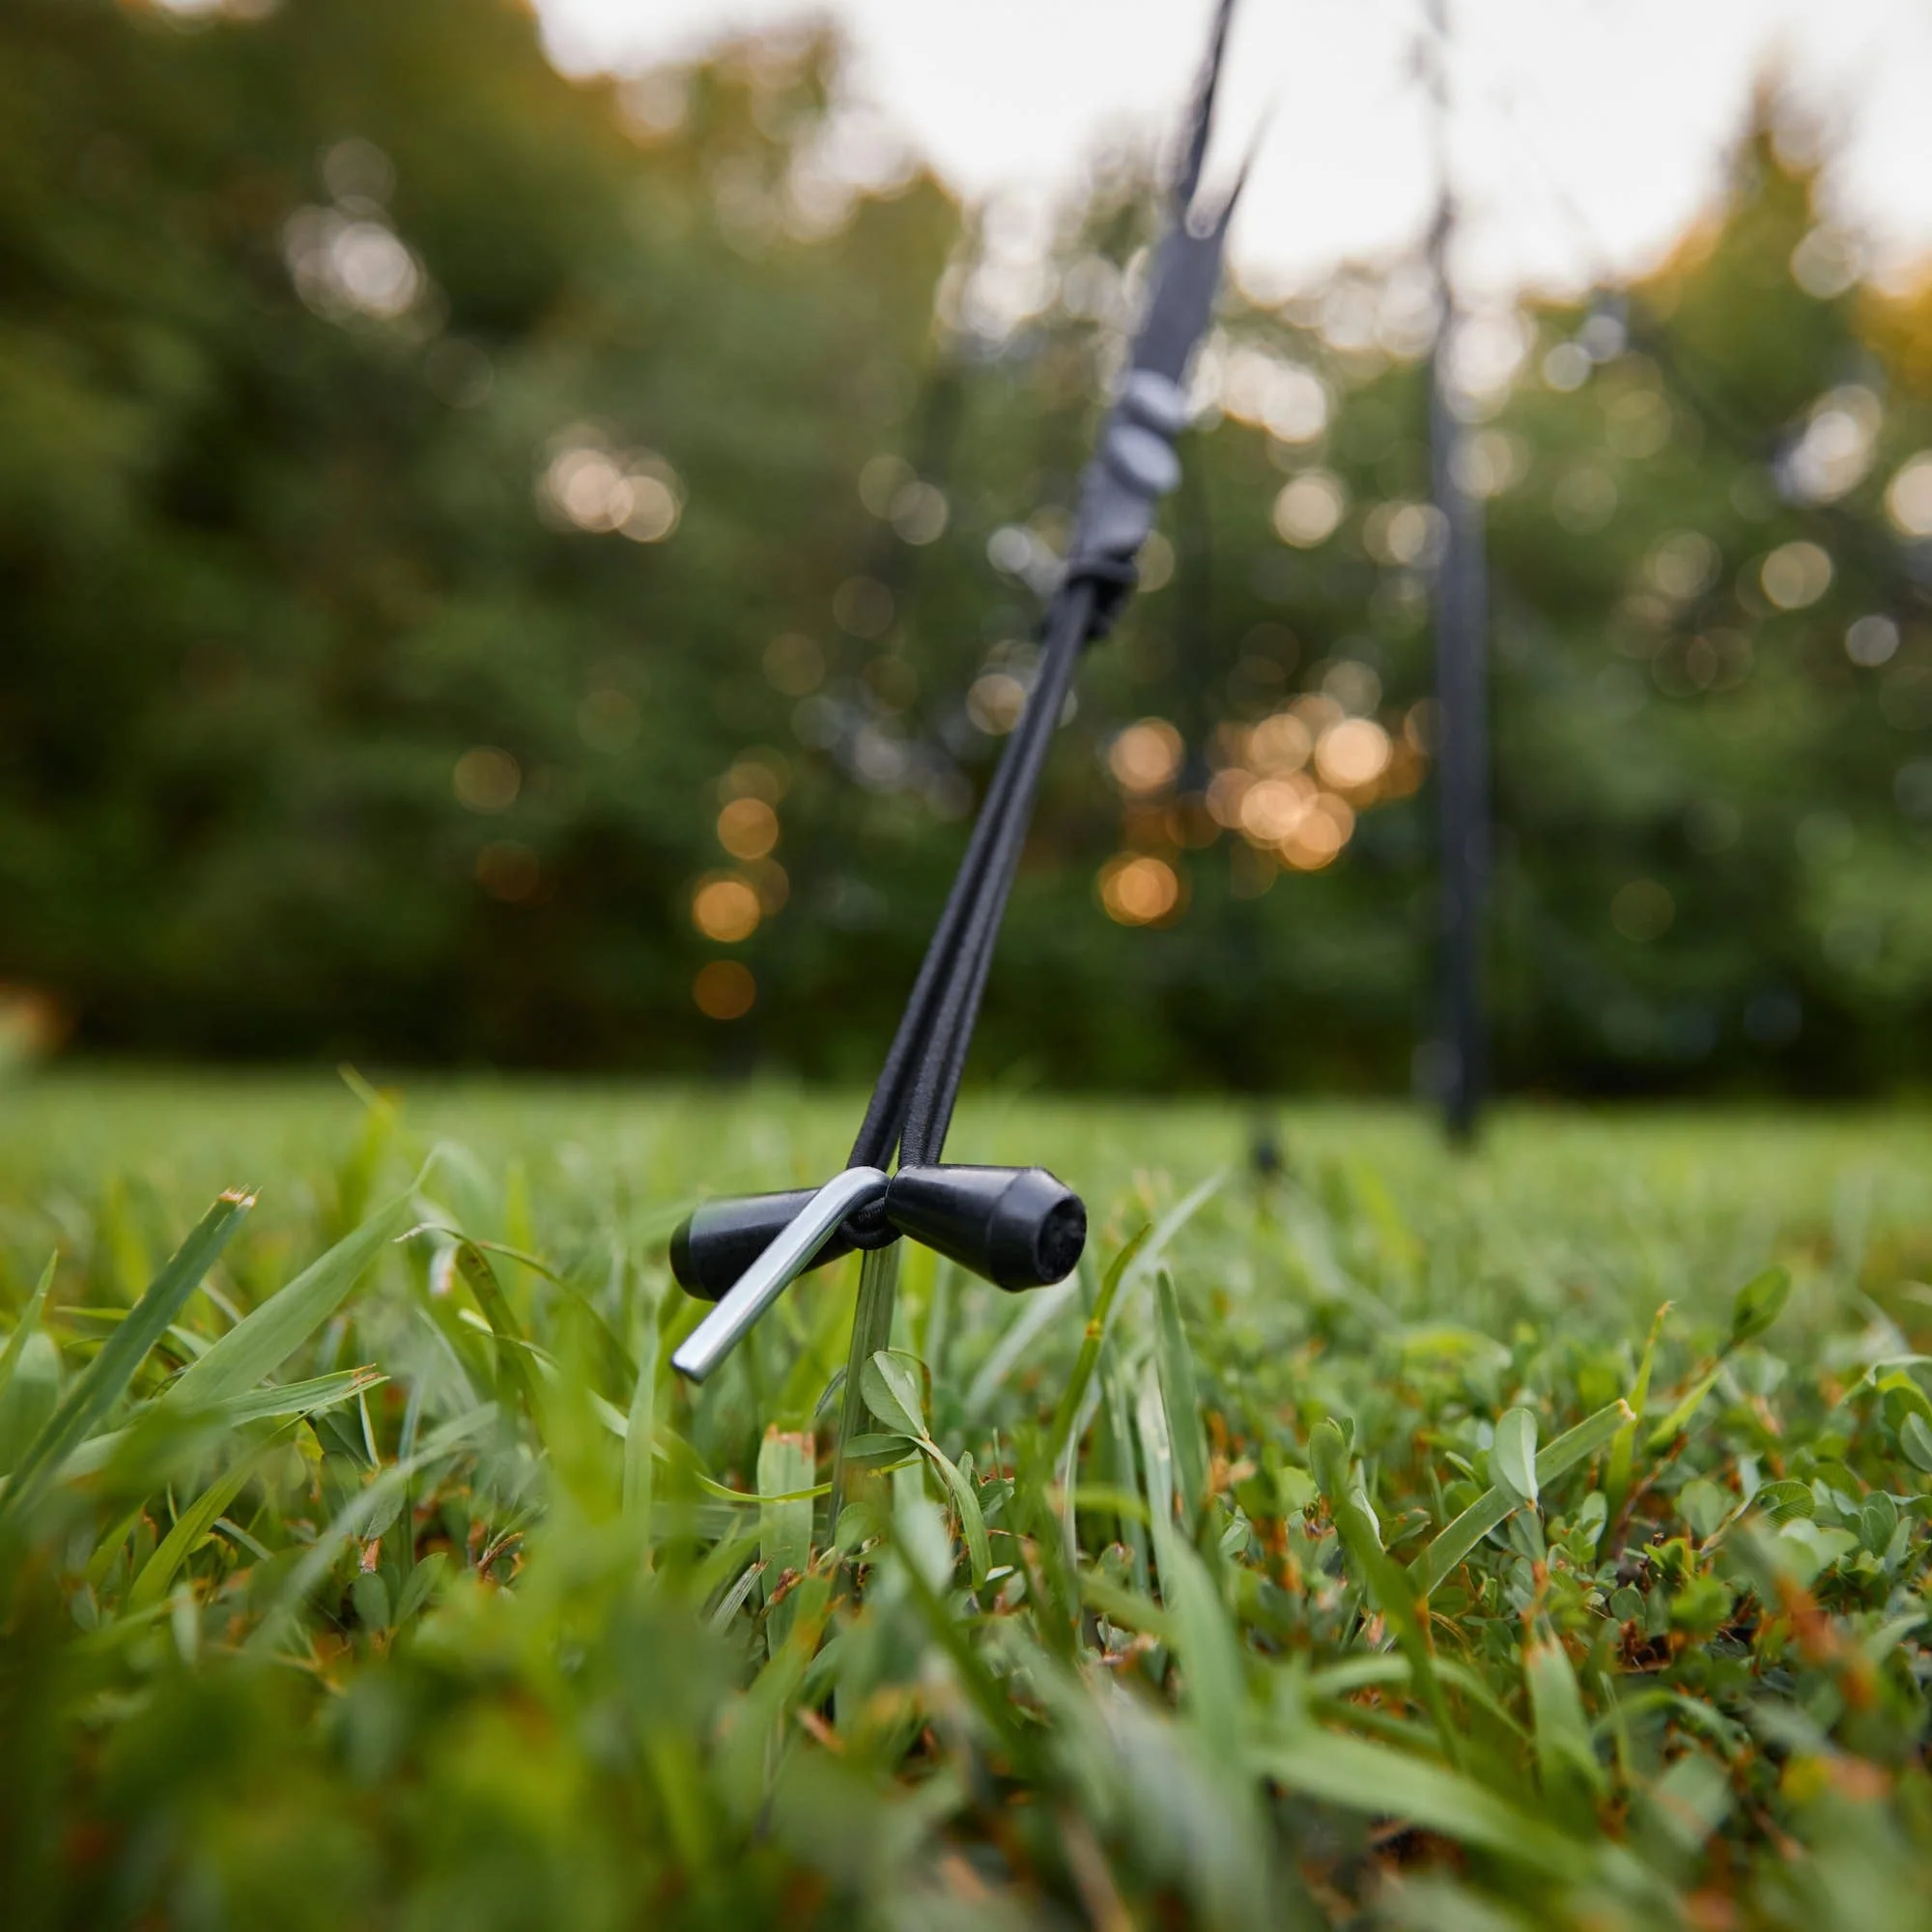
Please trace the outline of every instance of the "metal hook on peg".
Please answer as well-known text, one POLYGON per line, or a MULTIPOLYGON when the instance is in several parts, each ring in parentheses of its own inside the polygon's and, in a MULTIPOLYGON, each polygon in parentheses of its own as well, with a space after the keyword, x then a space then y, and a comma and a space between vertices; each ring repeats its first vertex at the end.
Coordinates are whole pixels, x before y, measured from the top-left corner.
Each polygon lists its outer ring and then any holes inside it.
POLYGON ((674 1275, 686 1292, 718 1304, 672 1356, 673 1367, 695 1381, 702 1381, 793 1279, 856 1245, 841 1225, 854 1210, 882 1200, 890 1226, 1009 1292, 1057 1283, 1072 1270, 1085 1247, 1086 1212, 1080 1198, 1044 1169, 931 1165, 902 1169, 890 1179, 869 1166, 847 1169, 818 1190, 746 1197, 708 1204, 687 1218, 673 1236, 670 1250, 674 1275))
MULTIPOLYGON (((889 1178, 879 1169, 861 1166, 843 1170, 810 1197, 672 1354, 672 1368, 693 1381, 703 1382, 791 1281, 810 1267, 848 1214, 886 1194, 889 1178)), ((690 1254, 690 1223, 679 1231, 679 1243, 690 1254)))

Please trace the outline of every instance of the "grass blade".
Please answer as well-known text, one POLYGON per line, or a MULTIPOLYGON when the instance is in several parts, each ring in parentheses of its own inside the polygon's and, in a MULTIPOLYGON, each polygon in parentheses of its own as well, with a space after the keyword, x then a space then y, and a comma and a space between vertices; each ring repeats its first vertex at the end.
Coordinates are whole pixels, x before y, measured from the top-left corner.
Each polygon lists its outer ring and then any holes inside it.
POLYGON ((35 1289, 0 1354, 0 1400, 4 1397, 14 1376, 21 1354, 32 1336, 36 1333, 56 1273, 58 1251, 50 1255, 35 1289))
POLYGON ((1546 1800, 1571 1826, 1587 1826, 1591 1821, 1590 1800, 1602 1787, 1602 1772, 1595 1755, 1590 1729, 1573 1664, 1561 1642, 1546 1626, 1526 1644, 1523 1654, 1523 1673, 1529 1698, 1538 1766, 1546 1800))
POLYGON ((330 1249, 220 1338, 175 1381, 162 1399, 174 1407, 208 1406, 246 1391, 280 1368, 334 1312, 384 1246, 399 1232, 410 1204, 406 1195, 390 1203, 330 1249))
MULTIPOLYGON (((300 1382, 253 1390, 193 1412, 194 1418, 238 1427, 257 1421, 311 1417, 356 1397, 388 1379, 381 1372, 367 1367, 331 1374, 300 1382)), ((128 1431, 119 1429, 90 1437, 62 1462, 61 1474, 68 1479, 91 1474, 105 1466, 128 1437, 128 1431)), ((171 1412, 157 1403, 135 1411, 139 1416, 171 1412)))
POLYGON ((1632 1481, 1636 1428, 1647 1406, 1657 1348, 1671 1305, 1667 1300, 1657 1309, 1647 1337, 1629 1402, 1632 1414, 1630 1422, 1618 1432, 1610 1447, 1604 1482, 1608 1522, 1619 1523, 1632 1481))
POLYGON ((1149 1238, 1151 1226, 1143 1226, 1115 1257, 1106 1271, 1088 1322, 1074 1369, 1055 1413, 1049 1434, 1048 1456, 1049 1464, 1058 1470, 1071 1438, 1074 1424, 1099 1359, 1111 1310, 1127 1267, 1149 1238))
POLYGON ((15 1519, 40 1494, 70 1452, 97 1428, 123 1394, 149 1352, 194 1292, 254 1203, 253 1195, 231 1191, 221 1195, 154 1280, 127 1319, 116 1327, 24 1454, 0 1501, 0 1523, 15 1519))
POLYGON ((929 1438, 921 1437, 918 1446, 939 1473, 951 1496, 959 1520, 961 1534, 966 1546, 975 1588, 984 1587, 991 1569, 990 1544, 981 1507, 968 1478, 929 1438))
MULTIPOLYGON (((1499 1487, 1492 1487, 1440 1531, 1408 1568, 1416 1595, 1426 1598, 1435 1590, 1492 1529, 1498 1527, 1520 1504, 1520 1498, 1499 1487)), ((1619 1398, 1545 1446, 1536 1456, 1535 1472, 1539 1486, 1551 1482, 1604 1447, 1632 1418, 1631 1406, 1619 1398)))
POLYGON ((474 1243, 465 1238, 457 1243, 454 1260, 457 1270, 473 1294, 495 1340, 497 1365, 498 1401, 506 1406, 512 1397, 533 1420, 536 1414, 536 1390, 529 1359, 535 1349, 523 1334, 487 1257, 474 1243))
POLYGON ((1210 1573, 1196 1551, 1178 1537, 1171 1537, 1162 1554, 1162 1594, 1166 1617, 1183 1667, 1182 1701, 1201 1734, 1215 1752, 1237 1752, 1243 1733, 1242 1718, 1245 1695, 1240 1651, 1233 1626, 1210 1573))
POLYGON ((1168 1423, 1183 1523, 1191 1537, 1206 1498, 1208 1467, 1207 1439, 1201 1417, 1201 1405, 1192 1352, 1182 1323, 1178 1295, 1171 1272, 1163 1267, 1157 1277, 1155 1358, 1168 1423))
POLYGON ((760 1496, 760 1548, 764 1599, 767 1605, 767 1647, 775 1656, 789 1634, 796 1607, 795 1585, 806 1574, 810 1563, 812 1502, 808 1495, 814 1472, 814 1439, 810 1433, 786 1432, 774 1427, 766 1431, 758 1455, 756 1476, 760 1496))
POLYGON ((650 1538, 654 1477, 653 1462, 657 1376, 660 1356, 660 1338, 654 1322, 648 1327, 625 1427, 622 1503, 624 1514, 639 1523, 647 1546, 650 1538))
POLYGON ((1144 1370, 1134 1410, 1156 1560, 1161 1561, 1167 1542, 1173 1535, 1175 1517, 1174 1471, 1171 1436, 1156 1370, 1151 1362, 1144 1370))
POLYGON ((951 1661, 964 1693, 992 1736, 999 1740, 1018 1771, 1029 1767, 1032 1755, 1030 1736, 1020 1721, 1015 1704, 973 1644, 966 1621, 954 1617, 921 1570, 917 1555, 904 1545, 895 1526, 887 1527, 910 1598, 938 1646, 951 1661))
POLYGON ((443 1425, 421 1443, 414 1454, 393 1463, 351 1500, 316 1539, 289 1574, 271 1607, 243 1645, 246 1650, 265 1651, 281 1643, 307 1598, 322 1581, 345 1545, 388 1513, 402 1499, 412 1477, 422 1469, 459 1452, 496 1421, 496 1405, 486 1404, 443 1425))
POLYGON ((137 1613, 160 1603, 181 1565, 212 1531, 215 1520, 224 1514, 263 1461, 270 1445, 258 1445, 247 1450, 181 1515, 130 1586, 125 1606, 127 1613, 137 1613))
POLYGON ((889 1348, 897 1288, 898 1243, 863 1253, 859 1289, 846 1367, 831 1490, 830 1520, 834 1531, 847 1494, 848 1465, 852 1443, 867 1431, 867 1407, 862 1386, 863 1371, 875 1352, 889 1348))
POLYGON ((1443 1748, 1452 1763, 1460 1762, 1462 1745, 1435 1669, 1433 1653, 1414 1577, 1385 1553, 1369 1502, 1355 1483, 1345 1439, 1337 1423, 1326 1419, 1311 1435, 1310 1463, 1328 1503, 1350 1568, 1366 1598, 1380 1608, 1409 1662, 1414 1686, 1434 1720, 1443 1748))
POLYGON ((1295 1735, 1271 1737, 1251 1750, 1250 1761, 1257 1772, 1302 1795, 1374 1817, 1395 1817, 1565 1882, 1584 1877, 1591 1862, 1586 1849, 1462 1774, 1370 1741, 1313 1728, 1295 1735))
POLYGON ((1654 1456, 1666 1448, 1685 1429, 1717 1383, 1719 1370, 1712 1369, 1697 1379, 1645 1439, 1646 1452, 1654 1456))

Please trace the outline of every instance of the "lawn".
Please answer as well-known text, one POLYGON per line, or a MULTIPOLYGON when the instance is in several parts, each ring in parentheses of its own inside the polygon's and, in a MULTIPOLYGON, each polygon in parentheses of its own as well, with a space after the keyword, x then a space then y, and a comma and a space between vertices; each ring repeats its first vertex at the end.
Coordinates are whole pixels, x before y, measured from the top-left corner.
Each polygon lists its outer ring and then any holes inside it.
POLYGON ((1506 1112, 1477 1155, 1455 1158, 1409 1111, 1292 1107, 1270 1117, 1279 1171, 1251 1164, 1258 1117, 1237 1107, 979 1097, 948 1151, 1048 1165, 1086 1195, 1093 1228, 1082 1270, 1061 1288, 1009 1296, 906 1248, 888 1340, 844 1390, 858 1258, 803 1280, 702 1391, 675 1379, 667 1356, 703 1311, 668 1283, 666 1238, 700 1193, 806 1184, 838 1164, 856 1098, 424 1080, 380 1095, 355 1082, 71 1075, 12 1085, 0 1102, 0 1855, 11 1927, 984 1926, 1917 1927, 1932 1921, 1932 1781, 1926 1774, 1932 1419, 1932 1120, 1920 1115, 1506 1112), (844 1512, 827 1520, 840 1431, 844 1512))

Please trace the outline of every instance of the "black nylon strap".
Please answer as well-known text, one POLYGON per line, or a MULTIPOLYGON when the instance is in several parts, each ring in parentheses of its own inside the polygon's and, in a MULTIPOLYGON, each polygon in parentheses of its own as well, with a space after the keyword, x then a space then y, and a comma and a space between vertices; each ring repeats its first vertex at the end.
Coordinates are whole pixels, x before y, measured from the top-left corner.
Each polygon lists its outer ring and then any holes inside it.
POLYGON ((1020 724, 1009 739, 925 954, 846 1165, 884 1166, 900 1139, 910 1087, 929 1039, 935 1009, 944 996, 945 980, 980 896, 987 866, 998 846, 1031 744, 1024 714, 1020 724))
POLYGON ((901 1157, 908 1165, 935 1162, 943 1147, 1005 908, 1023 850, 1039 781, 1094 611, 1094 585, 1075 580, 1056 597, 1035 684, 1014 735, 1026 739, 1019 749, 1012 792, 1005 799, 986 866, 950 965, 926 1048, 914 1080, 902 1131, 901 1157))

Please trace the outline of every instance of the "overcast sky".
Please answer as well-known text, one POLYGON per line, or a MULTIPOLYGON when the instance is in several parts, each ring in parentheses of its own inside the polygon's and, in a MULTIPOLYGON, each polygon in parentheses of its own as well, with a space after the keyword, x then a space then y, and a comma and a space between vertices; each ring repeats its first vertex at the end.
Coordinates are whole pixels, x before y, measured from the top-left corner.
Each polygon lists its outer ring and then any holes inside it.
MULTIPOLYGON (((1834 211, 1877 238, 1888 280, 1932 253, 1932 6, 1925 0, 1452 0, 1455 170, 1468 215, 1458 269, 1471 291, 1587 283, 1605 260, 1625 270, 1656 258, 1710 200, 1756 77, 1775 69, 1835 130, 1834 211)), ((729 33, 819 14, 838 20, 858 51, 857 85, 964 196, 1041 197, 1066 185, 1095 143, 1124 128, 1171 128, 1200 55, 1209 0, 538 0, 554 59, 574 72, 690 58, 729 33)), ((1231 163, 1267 119, 1236 240, 1236 265, 1257 283, 1306 284, 1342 260, 1386 258, 1421 231, 1434 194, 1424 96, 1415 79, 1419 0, 1244 0, 1237 16, 1218 156, 1231 163)))

